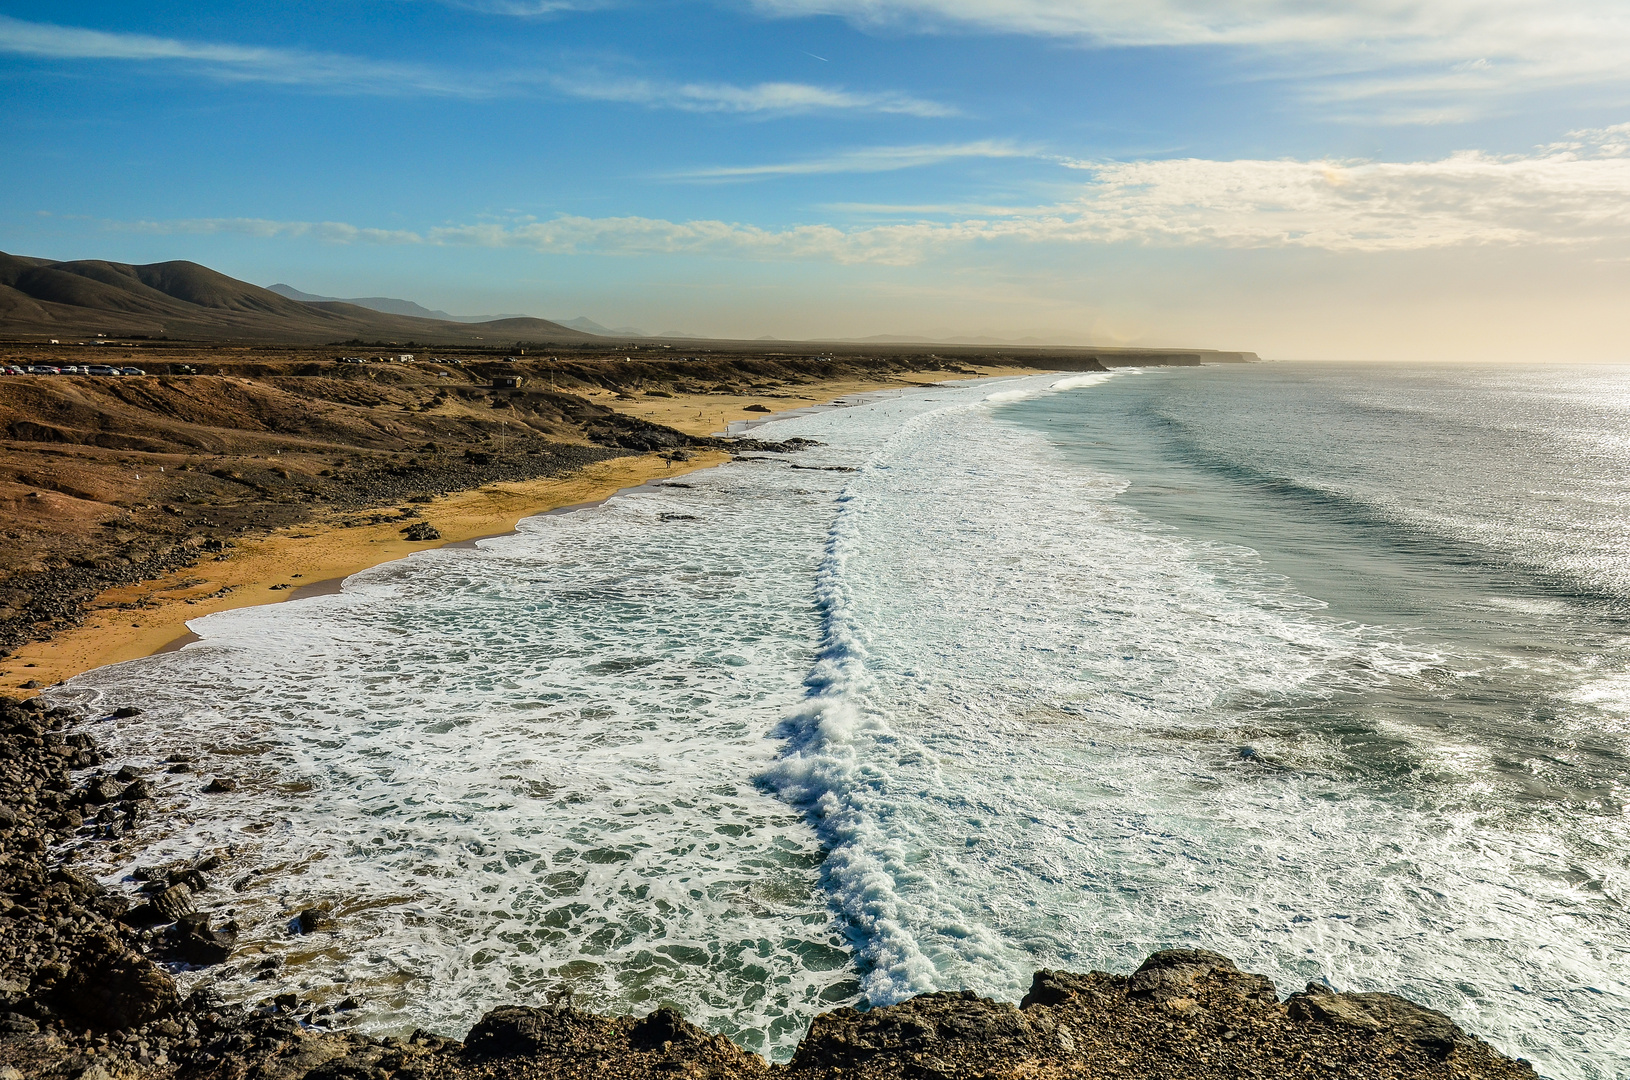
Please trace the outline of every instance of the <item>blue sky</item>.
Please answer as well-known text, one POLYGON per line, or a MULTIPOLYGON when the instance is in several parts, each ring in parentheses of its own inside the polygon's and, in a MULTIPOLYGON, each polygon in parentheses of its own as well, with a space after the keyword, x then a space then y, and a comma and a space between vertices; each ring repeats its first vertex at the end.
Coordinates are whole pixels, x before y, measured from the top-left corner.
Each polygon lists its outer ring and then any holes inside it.
POLYGON ((195 259, 247 280, 336 295, 396 295, 460 313, 512 312, 725 335, 1037 334, 1054 340, 1256 348, 1268 356, 1409 357, 1561 354, 1625 358, 1630 229, 1630 8, 1597 0, 1424 0, 1150 0, 741 0, 734 2, 492 0, 226 4, 90 4, 0 3, 0 249, 55 258, 195 259))

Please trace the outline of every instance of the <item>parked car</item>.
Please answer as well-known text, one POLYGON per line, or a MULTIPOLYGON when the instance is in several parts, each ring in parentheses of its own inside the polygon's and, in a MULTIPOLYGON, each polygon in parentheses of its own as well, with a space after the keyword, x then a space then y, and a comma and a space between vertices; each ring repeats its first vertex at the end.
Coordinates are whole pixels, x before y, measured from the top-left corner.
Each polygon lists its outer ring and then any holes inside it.
POLYGON ((138 376, 147 374, 144 370, 137 367, 130 366, 126 366, 118 369, 120 374, 128 376, 138 376))
POLYGON ((20 375, 26 373, 23 368, 13 365, 8 364, 6 365, 0 365, 0 375, 20 375))
POLYGON ((86 369, 86 373, 95 376, 105 376, 120 375, 119 369, 105 365, 91 365, 86 369))
POLYGON ((53 375, 61 373, 61 369, 55 366, 47 365, 29 365, 26 370, 29 374, 40 375, 53 375))

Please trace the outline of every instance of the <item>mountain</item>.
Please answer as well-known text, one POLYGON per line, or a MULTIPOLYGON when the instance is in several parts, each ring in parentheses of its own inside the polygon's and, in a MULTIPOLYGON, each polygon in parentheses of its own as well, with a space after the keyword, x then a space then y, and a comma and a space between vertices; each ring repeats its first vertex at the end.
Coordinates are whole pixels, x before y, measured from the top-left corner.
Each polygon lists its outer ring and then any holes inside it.
MULTIPOLYGON (((345 303, 384 313, 445 321, 466 322, 471 323, 530 317, 514 313, 494 315, 453 315, 441 310, 428 309, 412 301, 385 297, 341 298, 306 293, 286 284, 280 283, 266 287, 271 291, 290 299, 308 303, 345 303)), ((560 323, 567 326, 572 324, 560 323)))
POLYGON ((569 320, 559 320, 561 325, 601 336, 632 337, 646 337, 653 336, 639 328, 632 327, 610 328, 605 327, 585 317, 580 316, 569 320))
POLYGON ((181 261, 136 265, 90 260, 61 262, 0 253, 0 336, 111 337, 145 336, 200 340, 243 340, 298 344, 317 344, 351 339, 413 341, 425 344, 504 345, 517 341, 595 341, 595 336, 542 319, 511 317, 473 323, 384 312, 342 301, 302 301, 232 278, 196 263, 181 261))

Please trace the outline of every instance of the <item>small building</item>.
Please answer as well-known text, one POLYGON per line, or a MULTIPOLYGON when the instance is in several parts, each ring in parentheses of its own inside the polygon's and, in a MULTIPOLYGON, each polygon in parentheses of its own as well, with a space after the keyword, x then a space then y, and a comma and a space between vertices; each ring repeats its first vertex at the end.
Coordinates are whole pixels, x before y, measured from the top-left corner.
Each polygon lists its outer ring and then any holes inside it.
POLYGON ((494 376, 491 386, 492 389, 519 389, 524 381, 523 376, 494 376))

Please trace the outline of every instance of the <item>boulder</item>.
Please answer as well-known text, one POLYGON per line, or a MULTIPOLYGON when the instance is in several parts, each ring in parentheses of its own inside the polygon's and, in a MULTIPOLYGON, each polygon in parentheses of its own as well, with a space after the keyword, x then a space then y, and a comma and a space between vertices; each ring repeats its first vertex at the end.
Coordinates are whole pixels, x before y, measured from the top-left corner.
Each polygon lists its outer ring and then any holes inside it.
POLYGON ((124 915, 123 920, 126 924, 140 926, 176 922, 193 911, 193 892, 184 884, 175 884, 164 889, 147 902, 133 907, 124 915))
POLYGON ((292 929, 299 934, 308 934, 335 929, 337 921, 329 909, 315 906, 301 911, 292 921, 292 929))
POLYGON ((1195 999, 1220 990, 1266 1003, 1277 1003, 1278 997, 1274 984, 1265 976, 1241 972, 1231 960, 1214 952, 1198 949, 1170 949, 1151 954, 1131 977, 1128 989, 1131 996, 1144 998, 1160 1003, 1182 998, 1195 999))
POLYGON ((124 1029, 138 1027, 172 1012, 180 1002, 174 982, 166 973, 140 954, 127 949, 111 937, 97 933, 87 938, 66 973, 51 989, 52 1002, 61 1010, 79 1018, 92 1027, 103 1030, 124 1029))
POLYGON ((508 1058, 567 1052, 575 1045, 606 1045, 611 1041, 622 1042, 615 1021, 567 1006, 540 1008, 509 1006, 491 1010, 471 1030, 465 1040, 466 1055, 477 1060, 508 1058))
POLYGON ((1416 1045, 1438 1057, 1446 1057, 1458 1043, 1468 1040, 1448 1016, 1389 993, 1332 993, 1322 986, 1309 986, 1309 992, 1295 995, 1285 1001, 1289 1012, 1294 1019, 1372 1032, 1381 1032, 1416 1045))
POLYGON ((228 922, 219 929, 210 929, 208 915, 200 913, 187 913, 178 919, 169 941, 169 955, 185 963, 200 966, 208 966, 225 962, 230 956, 238 941, 238 928, 235 922, 228 922))

